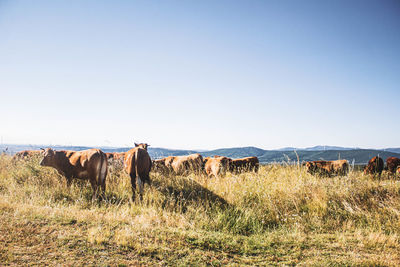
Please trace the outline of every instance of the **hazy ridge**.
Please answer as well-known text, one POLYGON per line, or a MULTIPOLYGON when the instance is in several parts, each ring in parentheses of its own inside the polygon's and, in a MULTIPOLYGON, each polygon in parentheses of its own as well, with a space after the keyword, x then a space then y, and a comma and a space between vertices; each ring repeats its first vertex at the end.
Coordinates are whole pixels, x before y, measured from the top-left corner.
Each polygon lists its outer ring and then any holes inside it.
MULTIPOLYGON (((210 156, 219 155, 234 158, 238 158, 252 156, 257 156, 262 163, 297 161, 298 158, 300 161, 319 160, 325 160, 346 159, 355 164, 363 164, 368 162, 368 160, 374 156, 378 155, 385 159, 392 156, 396 157, 400 157, 400 148, 370 149, 352 148, 332 146, 316 146, 308 148, 285 148, 274 150, 266 150, 255 147, 222 148, 208 151, 198 150, 184 150, 149 147, 149 153, 152 158, 160 158, 168 156, 173 156, 186 155, 194 153, 199 153, 204 156, 210 156)), ((35 150, 46 147, 51 147, 57 150, 85 150, 93 147, 81 146, 75 146, 21 145, 5 144, 0 146, 1 151, 5 151, 11 155, 19 151, 26 150, 35 150)), ((129 150, 129 147, 97 147, 106 152, 123 152, 129 150)))

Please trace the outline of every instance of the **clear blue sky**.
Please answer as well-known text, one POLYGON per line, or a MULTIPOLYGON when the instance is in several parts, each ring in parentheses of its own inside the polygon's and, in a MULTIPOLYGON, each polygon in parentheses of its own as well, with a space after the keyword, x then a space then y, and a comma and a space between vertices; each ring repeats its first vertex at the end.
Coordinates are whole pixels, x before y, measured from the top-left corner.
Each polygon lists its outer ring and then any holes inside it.
POLYGON ((0 134, 4 143, 84 145, 95 146, 130 146, 134 141, 145 142, 157 147, 207 149, 223 147, 254 146, 271 149, 288 146, 303 147, 318 145, 333 145, 375 148, 400 146, 400 1, 379 0, 339 1, 124 1, 0 1, 0 134))

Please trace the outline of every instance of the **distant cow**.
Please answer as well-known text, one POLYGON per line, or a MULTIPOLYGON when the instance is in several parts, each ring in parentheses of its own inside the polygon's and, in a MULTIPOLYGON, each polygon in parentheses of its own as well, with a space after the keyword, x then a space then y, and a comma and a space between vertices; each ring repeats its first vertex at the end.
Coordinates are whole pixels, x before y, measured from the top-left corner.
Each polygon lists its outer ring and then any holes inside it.
POLYGON ((123 161, 126 152, 114 152, 113 155, 113 159, 116 160, 121 160, 123 161))
POLYGON ((376 157, 371 158, 368 163, 364 170, 364 174, 371 174, 373 175, 378 174, 380 178, 382 172, 384 168, 384 163, 383 159, 378 156, 374 156, 376 157))
POLYGON ((397 168, 396 172, 397 176, 400 176, 400 166, 398 167, 397 168))
POLYGON ((230 166, 230 171, 234 173, 238 173, 246 171, 251 171, 258 172, 259 166, 259 161, 257 157, 245 157, 247 158, 234 159, 231 161, 230 166))
POLYGON ((184 175, 190 172, 201 173, 203 169, 203 159, 200 154, 196 153, 197 154, 193 154, 186 156, 171 156, 161 159, 154 161, 155 171, 160 171, 166 173, 174 173, 178 175, 184 175))
POLYGON ((315 174, 328 176, 337 175, 344 176, 348 174, 349 168, 349 164, 347 160, 341 160, 329 161, 320 160, 316 161, 310 161, 305 163, 306 168, 309 173, 313 175, 315 174))
POLYGON ((92 149, 80 151, 55 151, 50 148, 46 148, 43 153, 44 157, 40 163, 41 166, 47 166, 55 168, 60 174, 66 177, 68 186, 71 185, 72 178, 87 179, 90 181, 93 191, 92 200, 95 199, 100 190, 102 190, 102 195, 104 195, 106 188, 107 164, 107 159, 105 153, 98 149, 92 149))
POLYGON ((114 153, 109 152, 104 154, 106 155, 106 156, 108 160, 110 160, 114 158, 114 153))
POLYGON ((396 157, 388 157, 386 160, 386 164, 388 172, 388 176, 390 174, 395 175, 396 173, 397 168, 400 166, 400 159, 396 157))
POLYGON ((108 160, 119 160, 123 161, 125 154, 125 152, 108 152, 106 153, 105 153, 108 160))
POLYGON ((206 158, 205 160, 204 167, 206 174, 210 177, 212 176, 216 177, 225 175, 229 168, 232 161, 232 159, 225 157, 220 156, 212 158, 206 158))
POLYGON ((126 152, 125 151, 124 164, 126 172, 130 175, 131 180, 132 192, 132 200, 135 200, 136 182, 137 182, 139 189, 140 198, 142 199, 143 189, 145 183, 151 184, 151 182, 149 174, 152 166, 152 162, 147 150, 139 146, 133 148, 126 152))
POLYGON ((25 150, 23 151, 17 152, 13 157, 14 160, 30 158, 34 156, 37 156, 41 154, 41 150, 25 150))
POLYGON ((160 174, 167 175, 173 173, 173 168, 172 170, 171 162, 173 161, 174 157, 171 156, 171 157, 162 158, 162 159, 153 160, 152 170, 155 172, 162 173, 160 174))

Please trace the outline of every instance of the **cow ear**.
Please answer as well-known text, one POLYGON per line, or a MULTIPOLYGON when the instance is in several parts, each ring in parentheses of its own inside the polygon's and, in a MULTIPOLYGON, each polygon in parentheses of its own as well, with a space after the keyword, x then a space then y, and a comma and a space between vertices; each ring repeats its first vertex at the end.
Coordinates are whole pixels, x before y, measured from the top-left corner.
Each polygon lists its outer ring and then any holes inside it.
POLYGON ((136 143, 134 143, 135 147, 137 147, 139 145, 136 143))

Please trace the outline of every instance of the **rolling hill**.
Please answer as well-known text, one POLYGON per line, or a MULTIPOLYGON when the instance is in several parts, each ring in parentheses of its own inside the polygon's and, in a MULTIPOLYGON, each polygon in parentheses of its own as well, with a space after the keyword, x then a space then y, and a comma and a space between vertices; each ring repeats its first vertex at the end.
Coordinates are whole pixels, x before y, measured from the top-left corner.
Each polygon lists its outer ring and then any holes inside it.
POLYGON ((386 151, 395 153, 399 153, 400 155, 400 148, 387 148, 383 150, 386 151))
MULTIPOLYGON (((219 155, 234 158, 238 158, 252 156, 257 156, 261 163, 286 162, 296 162, 298 156, 300 161, 321 160, 326 160, 347 159, 350 163, 361 164, 367 163, 370 158, 377 155, 381 156, 384 160, 388 157, 394 156, 400 158, 400 148, 394 148, 378 150, 369 149, 349 148, 325 146, 314 146, 316 147, 301 149, 287 148, 276 150, 265 150, 260 148, 254 147, 223 148, 219 149, 206 151, 186 150, 179 150, 151 147, 148 149, 150 156, 155 159, 171 156, 175 156, 186 155, 194 153, 199 153, 205 157, 219 155)), ((0 150, 10 154, 14 154, 19 151, 26 150, 38 150, 42 147, 48 147, 48 145, 16 145, 9 144, 5 145, 0 145, 0 150)), ((59 150, 82 150, 92 148, 83 146, 49 146, 54 149, 59 150)), ((98 147, 105 152, 125 152, 131 148, 126 147, 98 147)))

